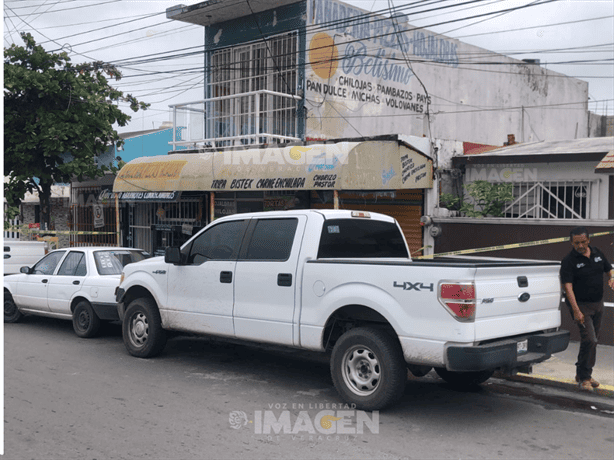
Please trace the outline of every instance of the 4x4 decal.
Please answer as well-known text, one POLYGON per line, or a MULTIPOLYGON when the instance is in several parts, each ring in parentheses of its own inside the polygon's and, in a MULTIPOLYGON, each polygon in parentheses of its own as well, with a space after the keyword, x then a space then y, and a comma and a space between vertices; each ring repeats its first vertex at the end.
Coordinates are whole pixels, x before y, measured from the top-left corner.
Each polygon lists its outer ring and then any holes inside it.
POLYGON ((434 290, 434 284, 425 285, 424 283, 420 282, 413 283, 411 282, 407 282, 399 283, 395 281, 393 283, 393 287, 403 288, 403 290, 414 290, 419 291, 429 289, 432 293, 434 290))

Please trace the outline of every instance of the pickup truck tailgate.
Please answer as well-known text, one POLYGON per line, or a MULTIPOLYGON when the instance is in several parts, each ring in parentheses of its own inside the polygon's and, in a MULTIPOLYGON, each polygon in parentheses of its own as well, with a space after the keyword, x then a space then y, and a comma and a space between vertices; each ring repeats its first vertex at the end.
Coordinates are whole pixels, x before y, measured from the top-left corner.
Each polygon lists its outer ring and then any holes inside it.
POLYGON ((560 310, 561 288, 559 278, 559 263, 545 263, 540 265, 517 266, 513 268, 502 266, 478 266, 475 276, 476 297, 475 342, 496 338, 513 336, 535 331, 555 328, 560 326, 560 310))

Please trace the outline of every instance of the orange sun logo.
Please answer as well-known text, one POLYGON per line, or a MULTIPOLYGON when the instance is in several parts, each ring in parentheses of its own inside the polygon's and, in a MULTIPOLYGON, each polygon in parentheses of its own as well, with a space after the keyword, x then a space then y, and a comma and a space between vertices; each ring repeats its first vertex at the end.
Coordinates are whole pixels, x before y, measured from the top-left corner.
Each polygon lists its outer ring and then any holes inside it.
POLYGON ((326 33, 321 32, 314 35, 310 43, 309 58, 311 66, 316 75, 323 79, 329 79, 334 75, 338 67, 338 62, 339 53, 332 37, 326 33))

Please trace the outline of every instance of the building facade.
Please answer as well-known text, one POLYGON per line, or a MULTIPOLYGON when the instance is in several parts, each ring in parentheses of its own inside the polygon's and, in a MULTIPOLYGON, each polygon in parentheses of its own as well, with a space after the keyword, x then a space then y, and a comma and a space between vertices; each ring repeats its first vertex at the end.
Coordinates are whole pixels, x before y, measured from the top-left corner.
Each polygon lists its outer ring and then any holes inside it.
POLYGON ((315 139, 319 140, 394 134, 404 134, 437 139, 450 139, 497 145, 511 132, 521 142, 588 137, 590 132, 588 112, 588 83, 543 68, 536 60, 522 61, 505 56, 408 24, 406 16, 376 15, 336 0, 274 1, 261 0, 243 3, 210 1, 167 9, 167 18, 204 26, 204 97, 202 101, 175 106, 175 137, 181 145, 216 147, 315 139))

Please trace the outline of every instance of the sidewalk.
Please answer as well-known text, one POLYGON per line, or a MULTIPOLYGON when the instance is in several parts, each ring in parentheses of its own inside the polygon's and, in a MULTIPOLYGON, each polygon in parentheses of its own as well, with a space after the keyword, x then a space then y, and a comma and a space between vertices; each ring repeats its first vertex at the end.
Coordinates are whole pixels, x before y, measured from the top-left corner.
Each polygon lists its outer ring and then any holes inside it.
MULTIPOLYGON (((563 352, 555 354, 547 361, 534 365, 532 374, 519 374, 507 378, 511 380, 523 381, 529 383, 534 383, 557 386, 571 390, 579 391, 578 385, 575 381, 575 363, 577 359, 579 347, 579 342, 570 342, 568 348, 563 352)), ((614 398, 614 346, 604 345, 598 345, 596 366, 593 370, 593 377, 602 384, 592 393, 614 398)))

